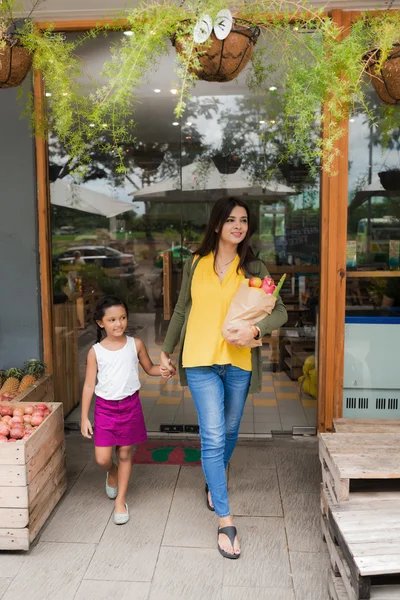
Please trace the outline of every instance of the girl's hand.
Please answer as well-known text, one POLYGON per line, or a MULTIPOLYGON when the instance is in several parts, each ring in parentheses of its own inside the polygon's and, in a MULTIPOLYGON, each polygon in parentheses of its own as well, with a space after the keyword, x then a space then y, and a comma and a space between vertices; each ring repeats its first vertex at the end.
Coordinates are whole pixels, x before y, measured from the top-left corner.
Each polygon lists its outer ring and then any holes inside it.
POLYGON ((90 439, 92 438, 93 432, 92 426, 90 420, 87 418, 81 420, 81 433, 85 438, 90 439))
POLYGON ((229 335, 226 337, 226 341, 231 344, 238 347, 243 347, 248 346, 255 338, 252 329, 248 326, 237 326, 235 327, 229 327, 228 329, 229 335))
POLYGON ((168 379, 172 377, 173 377, 174 373, 173 375, 169 370, 164 367, 160 366, 160 373, 163 378, 167 378, 168 379))
POLYGON ((162 351, 160 355, 160 370, 163 369, 168 371, 170 377, 176 374, 176 368, 173 364, 168 354, 162 351))

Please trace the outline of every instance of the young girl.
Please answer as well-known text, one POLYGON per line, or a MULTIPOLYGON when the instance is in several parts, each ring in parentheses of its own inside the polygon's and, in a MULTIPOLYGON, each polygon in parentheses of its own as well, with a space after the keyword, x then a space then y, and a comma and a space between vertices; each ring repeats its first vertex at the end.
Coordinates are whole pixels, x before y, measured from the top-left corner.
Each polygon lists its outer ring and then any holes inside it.
POLYGON ((94 441, 96 462, 107 471, 106 482, 106 495, 115 501, 114 523, 123 524, 129 520, 129 512, 126 497, 132 462, 132 445, 145 442, 147 438, 143 414, 138 391, 140 387, 138 367, 139 362, 149 376, 162 376, 167 378, 172 375, 168 370, 153 364, 142 341, 125 335, 128 318, 128 310, 125 302, 114 296, 106 296, 97 303, 94 317, 97 327, 97 342, 88 352, 86 375, 82 395, 81 432, 83 436, 90 439, 93 434, 92 426, 88 417, 93 393, 97 394, 94 415, 94 441), (112 461, 112 449, 116 447, 118 465, 112 461))

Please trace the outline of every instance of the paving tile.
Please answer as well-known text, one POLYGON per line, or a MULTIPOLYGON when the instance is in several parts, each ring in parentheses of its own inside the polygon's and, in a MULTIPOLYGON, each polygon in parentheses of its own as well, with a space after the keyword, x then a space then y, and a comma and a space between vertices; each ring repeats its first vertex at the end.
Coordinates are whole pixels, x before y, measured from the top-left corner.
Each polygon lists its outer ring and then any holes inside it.
POLYGON ((283 448, 276 449, 276 461, 281 491, 283 495, 295 493, 299 492, 304 493, 314 493, 319 490, 319 486, 321 481, 321 472, 318 454, 318 445, 316 444, 310 449, 303 449, 296 445, 295 447, 289 449, 283 448))
POLYGON ((277 588, 287 588, 292 589, 292 585, 283 518, 237 517, 235 521, 241 545, 242 554, 239 561, 224 561, 224 577, 223 584, 234 587, 239 586, 277 588))
POLYGON ((0 578, 14 578, 18 573, 25 561, 26 553, 24 552, 16 552, 0 551, 0 578))
POLYGON ((202 598, 206 600, 222 600, 222 580, 223 572, 222 563, 223 559, 215 549, 184 548, 170 547, 162 547, 160 553, 153 581, 150 590, 149 600, 198 600, 202 598))
POLYGON ((93 442, 82 437, 80 432, 66 433, 65 439, 66 443, 66 465, 68 482, 68 486, 71 487, 75 482, 90 460, 93 458, 94 454, 93 442))
POLYGON ((293 551, 312 552, 325 551, 326 547, 322 539, 320 520, 320 496, 317 491, 314 493, 305 493, 283 494, 282 500, 283 504, 285 524, 287 534, 289 550, 293 551))
POLYGON ((11 578, 2 578, 1 576, 0 581, 0 599, 3 598, 5 593, 7 589, 11 583, 13 579, 11 578))
POLYGON ((271 398, 254 398, 253 403, 254 407, 273 407, 277 406, 277 402, 276 399, 275 394, 271 394, 271 398))
POLYGON ((106 476, 103 470, 97 465, 93 459, 84 470, 67 496, 62 499, 47 525, 41 536, 41 541, 55 542, 98 543, 105 529, 113 511, 114 503, 105 495, 105 482, 106 476))
POLYGON ((215 514, 207 509, 206 505, 205 484, 202 468, 182 467, 180 471, 172 502, 169 516, 162 543, 166 546, 175 546, 205 548, 215 548, 217 521, 215 514))
POLYGON ((166 396, 164 393, 157 401, 156 405, 178 405, 182 402, 180 396, 166 396))
POLYGON ((160 394, 160 390, 151 390, 143 389, 145 390, 140 390, 140 398, 157 398, 160 394))
POLYGON ((254 422, 252 421, 242 421, 239 428, 239 434, 253 434, 254 432, 254 422))
POLYGON ((264 445, 262 446, 240 445, 236 446, 230 462, 231 468, 246 469, 254 469, 261 468, 276 469, 275 452, 271 442, 271 446, 264 445))
POLYGON ((301 552, 290 552, 290 557, 296 600, 322 600, 327 598, 327 585, 329 569, 329 558, 326 552, 313 553, 301 552))
POLYGON ((318 403, 317 399, 307 399, 303 398, 302 401, 303 408, 304 407, 317 407, 318 403))
POLYGON ((283 427, 280 421, 276 422, 272 422, 270 421, 268 422, 256 422, 254 426, 254 430, 256 434, 271 433, 271 431, 279 431, 283 429, 283 427))
POLYGON ((164 388, 161 394, 161 397, 175 397, 181 399, 182 399, 183 395, 182 390, 170 390, 166 388, 164 388))
POLYGON ((73 600, 147 600, 151 583, 135 582, 108 581, 83 580, 73 600))
POLYGON ((46 543, 41 541, 26 557, 23 568, 13 580, 1 600, 72 600, 81 581, 95 550, 95 545, 91 544, 71 543, 46 543))
POLYGON ((287 400, 279 401, 278 404, 279 411, 281 415, 289 416, 293 416, 304 415, 304 410, 299 399, 293 399, 291 400, 287 400))
POLYGON ((277 399, 281 401, 282 400, 298 400, 299 402, 299 396, 297 393, 291 392, 281 392, 277 391, 276 394, 277 399))
POLYGON ((223 586, 222 591, 222 600, 295 600, 294 591, 290 589, 267 588, 253 587, 233 587, 223 586))
POLYGON ((127 500, 130 512, 130 521, 123 526, 117 526, 110 520, 88 569, 85 575, 85 579, 150 582, 152 578, 171 503, 179 468, 175 466, 157 465, 134 465, 129 492, 127 500))
POLYGON ((312 408, 304 407, 304 411, 306 415, 309 424, 315 426, 317 426, 318 416, 317 408, 312 408))
POLYGON ((231 513, 236 516, 258 516, 279 517, 283 516, 283 512, 278 482, 277 474, 274 469, 247 468, 245 469, 231 466, 229 472, 229 497, 231 513))
POLYGON ((256 407, 254 411, 254 421, 257 423, 265 422, 269 422, 273 421, 276 422, 280 421, 279 412, 277 406, 271 406, 265 407, 256 407))

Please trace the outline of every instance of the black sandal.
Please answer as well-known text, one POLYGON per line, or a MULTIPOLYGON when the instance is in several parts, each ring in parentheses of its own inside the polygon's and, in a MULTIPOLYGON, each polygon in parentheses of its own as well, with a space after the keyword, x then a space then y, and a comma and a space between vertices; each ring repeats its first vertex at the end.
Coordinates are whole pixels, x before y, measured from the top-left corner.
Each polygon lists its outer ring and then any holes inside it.
POLYGON ((205 486, 206 498, 206 502, 207 508, 211 511, 215 512, 215 508, 212 506, 211 505, 208 498, 209 488, 207 482, 205 486))
MULTIPOLYGON (((234 549, 234 542, 237 535, 237 531, 236 527, 232 526, 225 526, 227 527, 218 528, 218 534, 226 534, 229 539, 231 543, 234 549)), ((231 559, 238 559, 242 554, 232 554, 227 552, 222 549, 218 542, 218 549, 221 555, 226 558, 231 559)))

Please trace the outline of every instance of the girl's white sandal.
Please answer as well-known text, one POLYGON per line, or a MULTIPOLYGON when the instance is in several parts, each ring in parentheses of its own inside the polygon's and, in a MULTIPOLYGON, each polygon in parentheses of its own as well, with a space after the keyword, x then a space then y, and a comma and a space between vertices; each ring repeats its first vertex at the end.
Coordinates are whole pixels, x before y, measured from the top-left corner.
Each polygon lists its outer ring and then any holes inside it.
POLYGON ((106 486, 105 484, 106 495, 111 499, 116 499, 116 498, 118 494, 118 486, 112 487, 108 485, 108 477, 109 473, 107 471, 106 480, 106 486))
POLYGON ((121 525, 127 523, 129 519, 129 514, 128 505, 126 504, 125 503, 126 513, 115 513, 114 511, 114 523, 117 525, 121 525))

